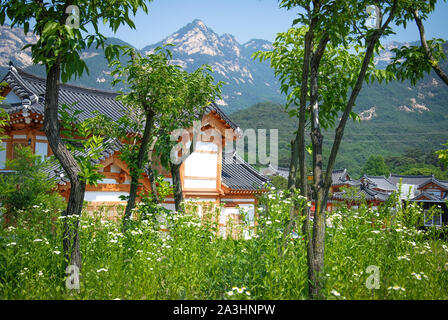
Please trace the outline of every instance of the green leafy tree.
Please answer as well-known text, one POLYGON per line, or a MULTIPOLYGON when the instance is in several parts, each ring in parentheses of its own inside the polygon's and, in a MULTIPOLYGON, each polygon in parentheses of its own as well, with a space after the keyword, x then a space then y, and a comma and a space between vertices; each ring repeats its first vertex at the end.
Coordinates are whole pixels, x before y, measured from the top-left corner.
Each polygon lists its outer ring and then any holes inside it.
MULTIPOLYGON (((214 80, 211 67, 206 64, 190 73, 182 70, 182 85, 176 93, 179 98, 178 103, 171 114, 161 119, 157 142, 155 145, 155 151, 165 169, 169 169, 173 179, 173 187, 176 212, 182 210, 183 194, 180 173, 180 168, 183 162, 193 153, 200 138, 202 139, 201 130, 201 120, 207 106, 221 97, 221 88, 224 83, 220 81, 214 84, 214 80)), ((218 139, 218 143, 221 143, 221 135, 214 130, 208 129, 203 133, 214 139, 218 139)))
MULTIPOLYGON (((309 120, 312 145, 312 157, 314 181, 312 191, 316 206, 312 232, 309 211, 302 212, 306 217, 304 227, 308 249, 309 292, 311 297, 317 298, 321 296, 322 283, 320 274, 324 266, 325 222, 325 210, 332 181, 332 172, 347 122, 349 118, 358 119, 352 111, 365 80, 389 80, 394 77, 385 71, 375 69, 373 59, 374 52, 378 52, 380 47, 379 38, 392 32, 389 25, 395 18, 398 11, 398 0, 390 2, 380 1, 375 3, 378 10, 376 18, 377 26, 370 29, 366 24, 370 16, 366 9, 370 5, 369 1, 312 1, 282 0, 279 5, 288 9, 301 8, 294 25, 300 24, 304 27, 290 29, 287 33, 279 34, 274 45, 274 50, 266 53, 256 53, 255 57, 271 60, 271 65, 280 79, 282 91, 287 94, 288 106, 299 106, 289 112, 300 119, 295 139, 291 143, 291 161, 288 185, 290 189, 300 188, 303 196, 307 197, 306 184, 305 152, 306 148, 304 139, 306 124, 309 120), (334 127, 338 118, 340 119, 335 132, 335 138, 328 161, 325 175, 323 169, 323 155, 322 151, 323 139, 321 128, 334 127), (299 171, 299 181, 295 180, 299 171)), ((291 223, 286 230, 285 239, 297 217, 297 212, 291 215, 291 223)))
POLYGON ((42 206, 49 210, 54 211, 63 207, 64 202, 61 196, 56 192, 56 182, 48 177, 48 173, 44 170, 52 163, 48 160, 44 160, 38 155, 34 155, 31 149, 27 146, 24 147, 19 145, 15 150, 15 159, 6 161, 6 167, 13 172, 0 175, 0 201, 5 209, 5 222, 10 223, 14 223, 19 214, 35 206, 42 206))
MULTIPOLYGON (((159 47, 152 52, 144 56, 130 49, 126 52, 133 57, 123 66, 119 60, 113 61, 116 68, 112 74, 118 76, 114 83, 124 83, 130 92, 122 92, 118 99, 131 109, 140 132, 144 132, 133 137, 132 143, 126 143, 123 155, 130 169, 131 179, 131 187, 124 217, 124 227, 130 217, 135 204, 139 180, 147 168, 153 191, 153 199, 157 202, 157 190, 155 182, 156 173, 154 174, 152 167, 152 153, 157 141, 159 141, 157 148, 162 159, 162 163, 167 164, 163 155, 171 155, 168 149, 173 145, 164 139, 177 129, 190 127, 193 121, 220 93, 221 83, 213 84, 214 80, 210 73, 210 67, 204 66, 191 73, 185 71, 178 65, 173 64, 171 51, 167 48, 159 47), (160 141, 167 142, 161 146, 160 141)), ((179 171, 180 164, 170 161, 173 179, 175 200, 177 210, 182 198, 182 192, 179 171)))
POLYGON ((288 180, 285 178, 281 176, 275 176, 271 178, 271 182, 274 186, 275 188, 280 190, 284 190, 288 189, 288 180))
POLYGON ((377 176, 388 176, 390 172, 389 168, 388 167, 385 163, 384 158, 380 155, 374 156, 376 155, 371 155, 367 160, 363 167, 363 174, 377 176))
POLYGON ((448 75, 440 66, 440 61, 447 59, 442 46, 445 41, 439 38, 437 39, 427 40, 423 21, 427 19, 429 13, 434 11, 437 0, 403 0, 399 3, 405 10, 403 17, 397 20, 397 25, 402 25, 406 28, 408 21, 413 19, 418 27, 421 45, 419 46, 404 46, 392 50, 395 55, 387 68, 396 75, 398 79, 402 81, 409 79, 414 86, 417 81, 421 79, 433 69, 443 82, 448 86, 448 75))
MULTIPOLYGON (((67 148, 60 135, 60 124, 58 120, 59 103, 58 99, 60 79, 65 82, 74 77, 80 77, 87 69, 85 62, 81 59, 80 52, 95 43, 96 47, 104 47, 105 37, 99 31, 98 25, 102 20, 115 33, 122 24, 135 28, 131 15, 135 15, 140 8, 147 12, 146 0, 126 0, 122 1, 108 0, 104 1, 70 0, 33 1, 21 0, 0 0, 0 25, 4 24, 6 16, 11 22, 11 27, 16 26, 23 27, 26 34, 31 27, 33 33, 40 38, 35 44, 28 45, 31 49, 33 63, 44 65, 47 73, 46 84, 44 114, 44 129, 51 149, 70 179, 70 194, 65 216, 77 216, 81 214, 84 197, 86 182, 82 179, 81 168, 72 154, 67 148), (88 26, 92 27, 89 31, 88 26)), ((81 257, 79 245, 78 224, 75 217, 74 223, 65 225, 63 245, 66 261, 70 265, 81 266, 81 257)), ((105 50, 106 57, 111 60, 120 53, 117 47, 108 46, 105 50)))
MULTIPOLYGON (((443 149, 436 151, 437 156, 438 154, 439 161, 440 161, 444 164, 447 169, 448 167, 448 149, 444 148, 446 149, 443 149)), ((448 147, 448 142, 444 144, 442 145, 448 147)))
MULTIPOLYGON (((4 135, 4 126, 8 123, 9 119, 9 115, 7 114, 3 108, 1 108, 0 109, 0 144, 3 138, 4 139, 8 137, 4 135)), ((0 89, 7 86, 7 83, 3 82, 1 83, 0 84, 0 89)), ((0 95, 0 107, 1 107, 2 101, 6 99, 0 95)), ((2 147, 3 149, 3 146, 0 146, 0 151, 2 147)))

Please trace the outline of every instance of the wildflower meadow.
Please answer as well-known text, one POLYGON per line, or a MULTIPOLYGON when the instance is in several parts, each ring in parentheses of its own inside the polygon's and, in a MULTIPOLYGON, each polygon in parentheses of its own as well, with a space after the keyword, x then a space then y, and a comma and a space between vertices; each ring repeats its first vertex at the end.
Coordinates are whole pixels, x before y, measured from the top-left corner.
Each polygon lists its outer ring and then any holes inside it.
MULTIPOLYGON (((68 274, 64 273, 64 260, 62 246, 62 223, 64 219, 40 205, 35 205, 9 226, 0 230, 0 299, 225 299, 232 300, 273 299, 307 299, 307 271, 305 237, 300 233, 300 225, 290 234, 285 243, 283 237, 293 200, 284 192, 271 191, 260 198, 260 204, 254 223, 233 226, 240 237, 223 236, 214 216, 220 211, 209 212, 208 220, 191 210, 186 214, 159 212, 148 213, 144 219, 134 219, 130 228, 122 234, 119 222, 104 219, 101 215, 83 214, 79 224, 82 259, 79 289, 70 289, 67 285, 68 274)), ((363 205, 353 211, 343 207, 327 214, 325 269, 321 274, 326 299, 448 299, 448 245, 436 229, 419 230, 415 225, 422 213, 418 205, 394 206, 388 205, 374 210, 363 205)), ((299 199, 303 205, 308 205, 307 200, 299 199)))

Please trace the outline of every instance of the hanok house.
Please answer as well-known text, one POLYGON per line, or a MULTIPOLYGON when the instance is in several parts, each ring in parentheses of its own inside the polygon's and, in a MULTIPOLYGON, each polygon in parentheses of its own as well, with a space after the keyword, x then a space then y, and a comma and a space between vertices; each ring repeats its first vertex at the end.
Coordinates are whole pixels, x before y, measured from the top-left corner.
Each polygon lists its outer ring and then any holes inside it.
POLYGON ((333 172, 333 179, 331 203, 333 208, 334 207, 342 203, 351 208, 358 208, 361 202, 365 201, 370 207, 375 208, 384 203, 396 189, 395 185, 393 183, 383 176, 371 176, 365 175, 358 180, 351 180, 345 169, 333 172), (341 187, 352 187, 353 192, 348 192, 341 187))
POLYGON ((410 201, 424 204, 423 205, 424 213, 424 226, 439 226, 448 225, 448 212, 447 208, 448 196, 448 181, 438 180, 432 176, 417 186, 418 194, 410 201), (437 212, 433 210, 438 209, 437 212), (430 207, 434 209, 430 210, 430 207))
MULTIPOLYGON (((194 200, 214 207, 223 206, 219 219, 220 226, 224 227, 229 218, 240 220, 238 207, 247 210, 249 219, 253 220, 258 193, 263 192, 263 187, 269 180, 236 155, 229 155, 232 161, 224 161, 224 147, 227 142, 225 138, 213 140, 209 138, 199 141, 196 150, 185 160, 180 169, 183 193, 186 200, 194 200)), ((5 171, 5 160, 14 158, 14 147, 21 144, 30 146, 35 153, 47 158, 53 154, 43 130, 45 79, 33 75, 11 65, 4 80, 9 85, 0 92, 6 99, 5 109, 11 118, 5 130, 8 137, 3 143, 5 150, 0 152, 0 170, 5 171)), ((102 174, 106 177, 96 185, 87 185, 85 199, 88 203, 88 212, 103 208, 112 209, 112 214, 116 214, 117 205, 125 205, 120 197, 129 193, 131 181, 127 165, 119 159, 121 142, 109 139, 108 147, 102 154, 100 161, 102 174)), ((95 110, 117 121, 123 114, 124 106, 116 100, 116 93, 66 84, 61 84, 59 94, 59 104, 73 105, 73 110, 81 110, 80 120, 92 117, 95 110)), ((231 129, 234 133, 233 140, 237 138, 238 127, 228 118, 215 103, 207 107, 202 120, 202 128, 212 129, 220 133, 220 137, 225 137, 225 129, 231 129)), ((68 199, 70 188, 70 181, 58 164, 49 169, 49 174, 57 180, 59 192, 68 199)), ((167 198, 163 205, 168 208, 174 210, 174 200, 172 196, 167 198)), ((141 180, 143 188, 150 190, 150 184, 147 174, 141 180)), ((161 171, 167 181, 171 181, 170 173, 161 171)), ((203 206, 199 205, 200 212, 203 206)))

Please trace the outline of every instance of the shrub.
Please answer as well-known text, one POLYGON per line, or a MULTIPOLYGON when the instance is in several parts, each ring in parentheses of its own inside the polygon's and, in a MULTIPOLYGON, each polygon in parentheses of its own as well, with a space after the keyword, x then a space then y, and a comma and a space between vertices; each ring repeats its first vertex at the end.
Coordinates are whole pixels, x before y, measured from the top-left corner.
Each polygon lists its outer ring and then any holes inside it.
POLYGON ((64 207, 64 202, 60 195, 55 191, 56 183, 54 180, 50 179, 44 169, 51 164, 49 161, 42 161, 39 155, 34 155, 32 151, 29 147, 17 146, 15 150, 15 159, 6 161, 6 167, 13 171, 11 173, 0 175, 0 200, 6 224, 15 223, 21 213, 23 218, 33 219, 34 222, 41 220, 48 219, 48 213, 56 214, 64 207), (30 210, 38 207, 45 210, 30 210), (30 215, 31 211, 34 214, 30 215))

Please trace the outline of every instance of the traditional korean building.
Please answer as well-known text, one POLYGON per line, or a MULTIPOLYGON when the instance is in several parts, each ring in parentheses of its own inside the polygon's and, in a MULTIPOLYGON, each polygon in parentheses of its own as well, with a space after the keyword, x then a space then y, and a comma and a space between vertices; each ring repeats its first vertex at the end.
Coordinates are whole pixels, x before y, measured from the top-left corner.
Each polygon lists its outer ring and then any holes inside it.
MULTIPOLYGON (((238 128, 216 104, 211 104, 206 110, 202 119, 202 130, 201 137, 206 135, 205 128, 219 133, 222 139, 212 139, 208 136, 198 143, 196 149, 183 163, 180 169, 182 189, 186 200, 194 200, 214 206, 223 206, 219 224, 224 225, 230 215, 238 219, 238 207, 247 210, 249 218, 253 218, 258 194, 262 193, 265 184, 269 182, 268 178, 258 172, 242 159, 233 153, 226 156, 225 145, 238 138, 238 128), (230 129, 234 134, 231 141, 226 141, 225 131, 230 129)), ((0 171, 6 171, 5 160, 14 158, 14 147, 18 145, 28 145, 36 154, 46 157, 52 156, 52 152, 43 129, 45 86, 45 79, 26 72, 11 65, 4 80, 9 85, 1 90, 1 95, 6 98, 5 110, 10 116, 9 124, 4 128, 8 139, 3 141, 4 151, 0 151, 0 171)), ((109 208, 115 213, 116 205, 125 204, 119 197, 129 193, 131 180, 127 166, 119 157, 122 144, 119 140, 107 139, 107 147, 98 161, 102 166, 101 172, 106 177, 96 185, 87 185, 85 199, 89 203, 88 210, 92 211, 101 208, 109 208)), ((94 116, 95 110, 116 121, 124 114, 125 107, 116 100, 117 93, 65 84, 60 84, 59 103, 73 106, 73 109, 82 111, 78 118, 82 120, 94 116)), ((48 174, 58 181, 58 191, 67 199, 70 189, 70 181, 58 163, 48 169, 48 174)), ((150 190, 149 178, 145 174, 141 181, 143 188, 150 190)), ((172 196, 166 199, 164 206, 174 210, 174 200, 172 196)), ((167 171, 161 170, 166 180, 171 182, 171 176, 167 171)))
POLYGON ((348 174, 346 169, 342 169, 333 171, 333 182, 331 190, 332 194, 331 201, 331 209, 339 205, 343 204, 349 207, 356 208, 364 201, 371 207, 375 208, 384 203, 396 189, 395 185, 393 183, 383 176, 371 176, 365 175, 358 180, 352 180, 348 174), (353 187, 354 192, 350 194, 341 188, 344 187, 353 187))
POLYGON ((448 197, 448 181, 438 180, 432 176, 428 179, 417 186, 418 194, 410 201, 420 203, 423 205, 424 213, 424 226, 439 226, 448 225, 448 211, 447 207, 448 197), (437 208, 436 212, 433 210, 437 208), (433 211, 431 215, 431 211, 433 211))
POLYGON ((433 177, 432 175, 402 175, 390 174, 388 180, 393 183, 400 192, 400 197, 402 200, 409 199, 413 198, 419 194, 417 187, 429 179, 433 177))
POLYGON ((385 177, 383 176, 374 176, 364 175, 364 176, 360 178, 360 182, 368 186, 370 189, 383 192, 386 193, 391 193, 397 190, 397 186, 385 177))

